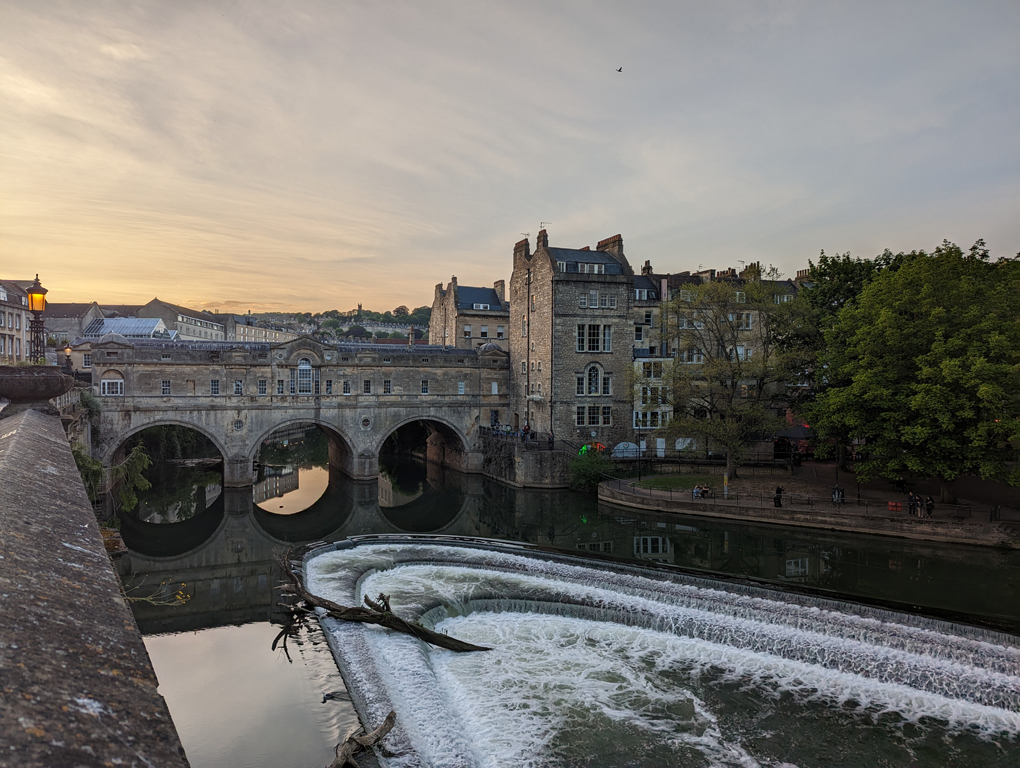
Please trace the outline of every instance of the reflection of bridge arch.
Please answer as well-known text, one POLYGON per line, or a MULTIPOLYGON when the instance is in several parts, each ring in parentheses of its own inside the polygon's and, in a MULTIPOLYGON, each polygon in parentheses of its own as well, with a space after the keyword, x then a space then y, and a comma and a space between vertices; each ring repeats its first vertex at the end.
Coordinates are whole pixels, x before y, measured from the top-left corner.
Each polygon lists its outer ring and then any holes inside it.
POLYGON ((224 493, 219 496, 208 508, 188 519, 173 523, 153 523, 139 520, 127 514, 121 516, 121 534, 128 548, 149 558, 161 559, 196 555, 213 540, 225 524, 224 503, 224 493))
POLYGON ((194 430, 205 437, 213 443, 219 453, 221 458, 225 459, 228 455, 222 436, 218 435, 201 424, 184 419, 171 417, 161 417, 150 422, 135 425, 119 435, 117 440, 108 444, 105 453, 101 455, 101 460, 107 465, 112 464, 113 458, 117 453, 127 442, 130 438, 148 429, 163 426, 179 426, 194 430))
POLYGON ((330 437, 339 440, 348 454, 353 455, 354 451, 353 441, 334 424, 313 416, 285 419, 263 430, 261 434, 255 440, 250 449, 250 456, 252 460, 256 459, 262 444, 276 432, 289 427, 294 427, 302 425, 313 425, 320 428, 330 437))
POLYGON ((452 528, 463 514, 468 502, 467 496, 458 490, 450 488, 431 488, 420 497, 407 504, 397 507, 380 508, 381 516, 399 532, 406 533, 443 533, 452 528))
POLYGON ((341 488, 331 482, 316 502, 302 511, 288 515, 274 514, 253 503, 253 520, 257 529, 275 541, 286 544, 323 540, 343 527, 351 518, 355 504, 353 499, 341 488))

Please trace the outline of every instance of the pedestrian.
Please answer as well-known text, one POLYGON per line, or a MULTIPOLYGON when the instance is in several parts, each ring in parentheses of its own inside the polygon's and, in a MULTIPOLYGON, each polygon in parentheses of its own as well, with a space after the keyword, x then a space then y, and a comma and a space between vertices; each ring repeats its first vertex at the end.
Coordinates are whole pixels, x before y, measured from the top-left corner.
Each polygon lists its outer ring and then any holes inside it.
POLYGON ((775 491, 774 500, 774 505, 777 509, 782 507, 782 495, 784 491, 783 486, 777 486, 775 491))
POLYGON ((554 439, 554 435, 551 430, 548 437, 548 446, 550 451, 554 450, 555 441, 554 439))
POLYGON ((530 432, 530 426, 527 422, 524 426, 521 437, 522 443, 526 441, 530 432))
POLYGON ((912 490, 908 494, 908 512, 910 516, 916 516, 918 512, 918 505, 917 498, 912 490))
POLYGON ((926 518, 931 518, 935 507, 935 503, 932 497, 929 494, 926 498, 925 503, 926 518))

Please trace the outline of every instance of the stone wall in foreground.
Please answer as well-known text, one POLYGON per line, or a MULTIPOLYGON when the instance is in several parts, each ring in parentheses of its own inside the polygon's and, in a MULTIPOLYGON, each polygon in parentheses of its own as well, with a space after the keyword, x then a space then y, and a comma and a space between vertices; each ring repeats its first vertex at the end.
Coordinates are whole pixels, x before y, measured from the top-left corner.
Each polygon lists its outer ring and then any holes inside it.
POLYGON ((58 417, 26 411, 0 421, 0 692, 0 767, 146 765, 175 767, 188 764, 141 637, 109 558, 58 417))

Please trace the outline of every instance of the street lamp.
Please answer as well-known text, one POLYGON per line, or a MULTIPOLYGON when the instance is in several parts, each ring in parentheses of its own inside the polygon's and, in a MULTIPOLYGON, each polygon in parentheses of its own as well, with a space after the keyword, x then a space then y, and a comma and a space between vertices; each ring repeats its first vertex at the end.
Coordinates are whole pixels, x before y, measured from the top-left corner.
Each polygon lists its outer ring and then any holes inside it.
POLYGON ((69 373, 73 373, 73 369, 72 362, 71 358, 72 348, 69 343, 64 347, 65 359, 65 366, 68 372, 69 373))
POLYGON ((45 358, 45 341, 44 322, 40 316, 45 309, 46 303, 45 295, 49 291, 40 285, 38 273, 34 282, 27 290, 29 309, 34 315, 30 325, 29 359, 35 361, 45 358))

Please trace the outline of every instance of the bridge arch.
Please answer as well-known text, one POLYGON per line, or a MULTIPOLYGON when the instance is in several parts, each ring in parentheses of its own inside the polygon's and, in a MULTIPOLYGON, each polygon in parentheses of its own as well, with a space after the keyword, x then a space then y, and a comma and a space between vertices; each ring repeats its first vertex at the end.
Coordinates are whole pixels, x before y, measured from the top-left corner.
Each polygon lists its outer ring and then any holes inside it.
POLYGON ((119 450, 125 445, 130 438, 149 428, 164 426, 179 426, 192 429, 207 438, 216 448, 225 462, 230 454, 222 436, 207 428, 205 424, 199 423, 182 418, 161 415, 149 421, 141 422, 134 424, 124 431, 112 430, 117 437, 109 443, 101 453, 100 459, 105 465, 109 466, 119 450))

